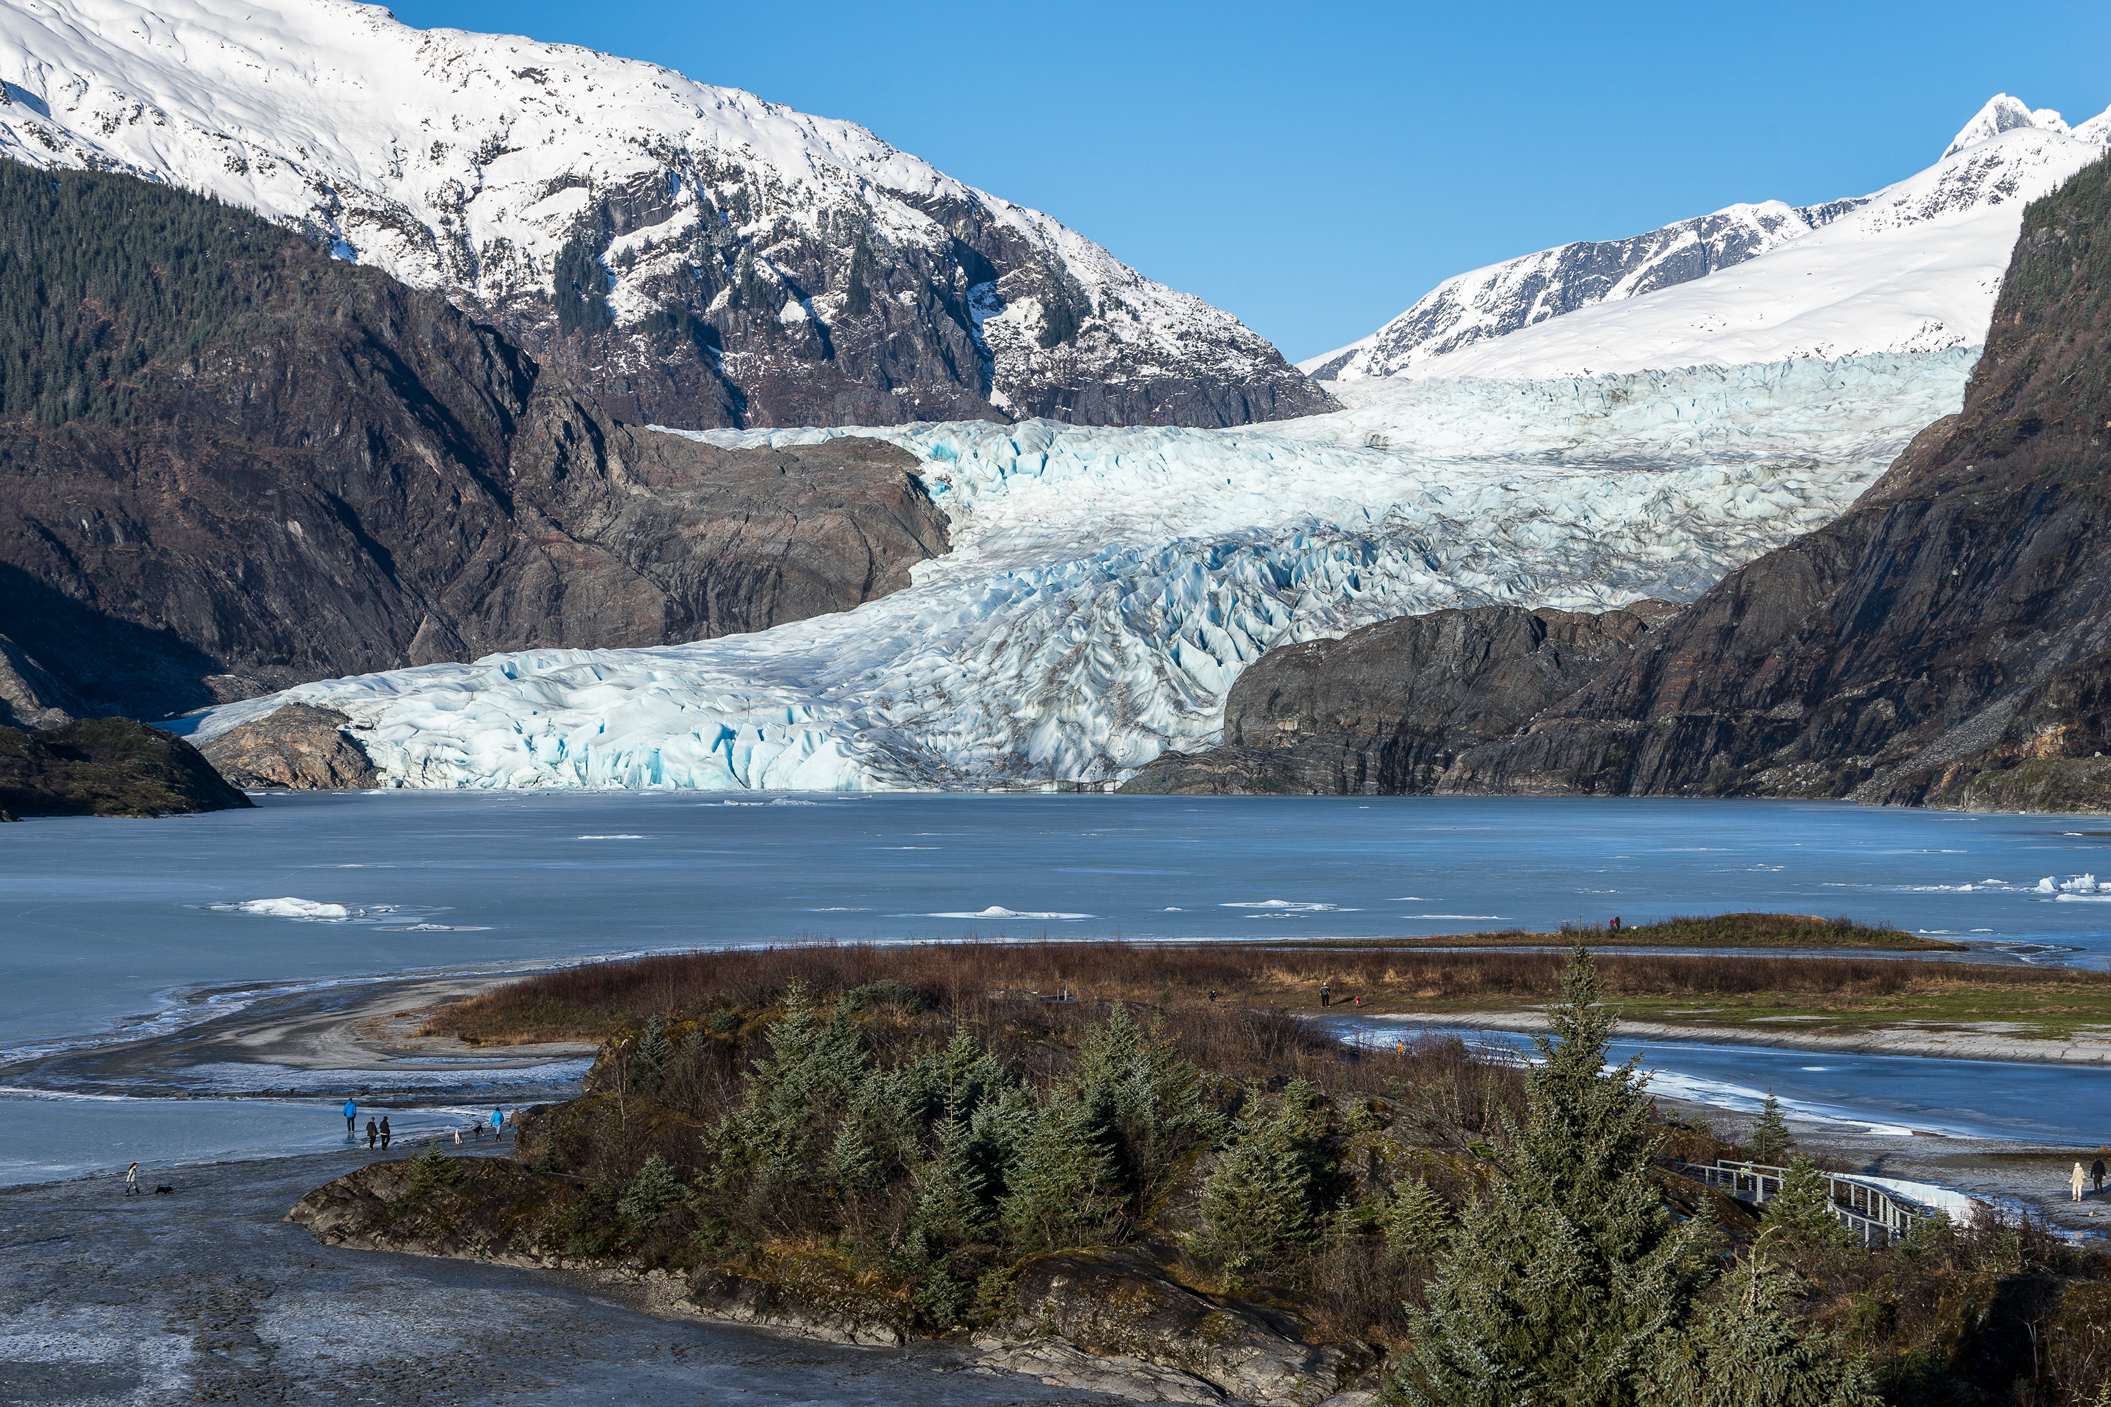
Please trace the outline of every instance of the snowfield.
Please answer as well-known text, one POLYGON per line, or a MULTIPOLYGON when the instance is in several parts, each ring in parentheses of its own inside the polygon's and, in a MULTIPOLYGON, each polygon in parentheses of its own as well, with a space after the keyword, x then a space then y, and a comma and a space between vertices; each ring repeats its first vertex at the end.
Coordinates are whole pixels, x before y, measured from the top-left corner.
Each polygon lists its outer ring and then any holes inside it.
POLYGON ((1115 781, 1169 748, 1192 749, 1218 740, 1224 696, 1239 672, 1272 645, 1328 636, 1401 613, 1496 602, 1598 610, 1648 595, 1688 600, 1731 568, 1837 515, 1927 422, 1958 407, 1975 352, 1943 352, 1534 382, 1410 381, 1350 383, 1341 413, 1236 430, 1073 427, 1052 422, 701 433, 718 445, 807 442, 842 434, 872 434, 918 454, 927 486, 953 519, 954 552, 916 568, 912 588, 844 614, 677 647, 608 651, 537 650, 311 684, 199 715, 194 736, 208 737, 292 700, 343 709, 390 784, 419 787, 585 787, 869 789, 1115 781))
POLYGON ((1732 208, 1623 241, 1562 246, 1452 277, 1378 331, 1358 342, 1299 364, 1328 383, 1393 376, 1543 378, 1686 366, 1938 350, 1981 343, 2026 206, 2111 148, 2111 110, 2071 129, 2054 113, 1999 94, 1967 123, 1934 166, 1871 195, 1798 210, 1776 202, 1732 208))

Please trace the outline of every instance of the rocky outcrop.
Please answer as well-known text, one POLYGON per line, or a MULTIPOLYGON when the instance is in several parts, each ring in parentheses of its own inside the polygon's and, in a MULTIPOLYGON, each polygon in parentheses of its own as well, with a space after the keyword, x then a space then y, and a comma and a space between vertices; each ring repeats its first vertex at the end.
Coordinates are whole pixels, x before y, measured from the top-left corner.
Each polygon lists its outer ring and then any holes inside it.
POLYGON ((1458 756, 1483 743, 1510 735, 1624 655, 1678 608, 1652 599, 1599 615, 1498 606, 1442 611, 1381 622, 1336 638, 1274 648, 1237 680, 1227 698, 1224 745, 1202 754, 1166 754, 1123 785, 1123 792, 1187 794, 1427 794, 1440 789, 1458 756))
POLYGON ((2111 652, 2111 163, 2097 162, 2029 209, 1962 412, 1918 437, 1889 472, 1837 521, 1735 571, 1640 646, 1517 736, 1462 757, 1450 784, 1461 790, 1508 793, 1846 797, 1875 802, 2111 809, 2105 700, 2111 652))
POLYGON ((128 718, 77 720, 49 730, 36 732, 0 727, 0 818, 31 816, 149 817, 248 807, 254 804, 229 784, 186 741, 128 718))
POLYGON ((288 704, 259 719, 244 723, 200 744, 199 751, 231 784, 246 789, 364 789, 379 786, 379 775, 350 727, 351 719, 340 711, 303 704, 288 704))
POLYGON ((1020 1317, 986 1344, 987 1362, 1021 1369, 1032 1364, 1034 1339, 1050 1339, 1091 1354, 1120 1356, 1175 1370, 1233 1400, 1306 1405, 1333 1397, 1378 1363, 1379 1352, 1356 1345, 1307 1343, 1294 1319, 1254 1303, 1208 1294, 1177 1283, 1143 1245, 1117 1248, 1056 1252, 1032 1258, 1020 1268, 1014 1290, 1020 1317))
POLYGON ((62 680, 51 674, 5 636, 0 636, 0 727, 31 729, 53 728, 87 715, 91 710, 62 680))
MULTIPOLYGON (((241 231, 224 259, 235 286, 267 292, 224 318, 229 330, 170 365, 149 361, 122 386, 122 412, 49 424, 61 411, 0 421, 0 614, 14 643, 100 711, 159 716, 320 679, 527 647, 623 647, 685 642, 846 609, 907 584, 909 566, 948 549, 947 521, 925 493, 908 452, 860 437, 793 449, 730 451, 612 422, 596 402, 439 297, 335 260, 307 241, 228 210, 218 217, 241 231)), ((69 203, 29 214, 86 225, 144 203, 199 200, 119 176, 69 174, 69 203)), ((37 195, 13 179, 6 195, 21 205, 37 195)))

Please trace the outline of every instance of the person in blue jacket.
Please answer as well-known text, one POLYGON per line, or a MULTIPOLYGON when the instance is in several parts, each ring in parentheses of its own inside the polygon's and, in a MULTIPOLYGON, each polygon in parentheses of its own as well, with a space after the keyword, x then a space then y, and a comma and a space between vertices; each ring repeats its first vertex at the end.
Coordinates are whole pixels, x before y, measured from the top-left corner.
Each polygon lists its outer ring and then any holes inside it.
POLYGON ((491 1121, 495 1139, 503 1138, 504 1120, 504 1115, 501 1108, 495 1107, 491 1116, 491 1121))
POLYGON ((355 1133, 356 1103, 348 1097, 343 1106, 342 1111, 347 1121, 347 1127, 348 1137, 355 1133))

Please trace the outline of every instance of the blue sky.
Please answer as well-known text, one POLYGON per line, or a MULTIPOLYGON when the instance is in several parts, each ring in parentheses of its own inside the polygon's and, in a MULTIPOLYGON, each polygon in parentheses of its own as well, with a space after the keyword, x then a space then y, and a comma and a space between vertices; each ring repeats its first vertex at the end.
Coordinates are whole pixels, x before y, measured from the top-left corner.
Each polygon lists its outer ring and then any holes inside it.
POLYGON ((1574 5, 1369 5, 1079 3, 1051 6, 806 2, 794 5, 560 4, 544 0, 399 0, 391 6, 405 23, 518 33, 643 58, 811 112, 854 120, 966 182, 1055 215, 1145 273, 1233 311, 1296 360, 1367 334, 1449 274, 1568 240, 1620 237, 1746 199, 1810 202, 1869 191, 1925 167, 1986 98, 2002 90, 2078 121, 2111 105, 2111 3, 1970 4, 1574 5))

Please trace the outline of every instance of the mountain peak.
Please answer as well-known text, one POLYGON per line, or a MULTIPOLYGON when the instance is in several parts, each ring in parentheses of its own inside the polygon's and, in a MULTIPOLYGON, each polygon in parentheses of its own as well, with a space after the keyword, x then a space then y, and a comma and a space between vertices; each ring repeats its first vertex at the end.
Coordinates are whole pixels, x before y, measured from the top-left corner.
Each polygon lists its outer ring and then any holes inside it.
POLYGON ((852 122, 809 115, 651 64, 526 38, 404 26, 382 7, 336 0, 23 0, 0 11, 0 155, 32 165, 121 171, 207 193, 328 241, 344 255, 475 311, 628 421, 688 426, 873 423, 1038 415, 1089 423, 1234 424, 1324 409, 1326 396, 1230 314, 1142 276, 1055 219, 966 186, 852 122))
POLYGON ((2018 128, 2034 128, 2064 134, 2071 132, 2060 113, 2051 109, 2030 110, 2019 100, 2002 92, 1990 99, 1958 133, 1941 155, 1946 158, 1970 146, 2018 128))

